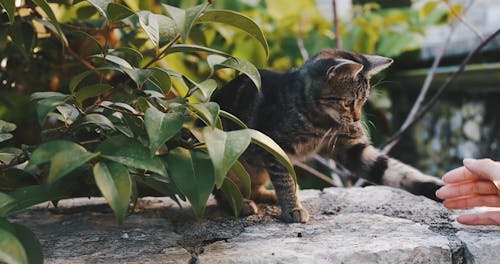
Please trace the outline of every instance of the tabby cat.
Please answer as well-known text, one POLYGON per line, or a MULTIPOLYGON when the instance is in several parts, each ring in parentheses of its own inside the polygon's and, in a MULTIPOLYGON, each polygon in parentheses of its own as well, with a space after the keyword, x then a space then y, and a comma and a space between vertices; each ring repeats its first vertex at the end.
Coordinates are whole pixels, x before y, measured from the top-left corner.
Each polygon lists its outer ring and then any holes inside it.
MULTIPOLYGON (((361 122, 361 110, 368 97, 370 88, 369 81, 372 76, 390 65, 394 60, 374 55, 365 55, 343 50, 325 49, 306 61, 300 69, 284 73, 261 70, 262 88, 258 91, 252 81, 244 75, 239 76, 217 92, 212 99, 219 104, 221 108, 237 116, 250 127, 268 135, 282 147, 292 160, 306 160, 316 154, 333 159, 357 175, 371 182, 405 189, 412 193, 437 199, 434 193, 442 184, 439 179, 425 175, 413 168, 383 154, 372 146, 361 122)), ((252 177, 252 200, 268 202, 277 201, 281 208, 283 221, 307 223, 309 216, 298 201, 298 189, 288 171, 271 155, 253 146, 243 156, 244 164, 252 177), (270 179, 276 191, 270 191, 263 188, 270 179)), ((247 207, 256 212, 255 203, 248 201, 247 207)), ((223 125, 229 129, 237 129, 228 122, 223 125)), ((223 198, 220 193, 215 194, 220 203, 223 198)))

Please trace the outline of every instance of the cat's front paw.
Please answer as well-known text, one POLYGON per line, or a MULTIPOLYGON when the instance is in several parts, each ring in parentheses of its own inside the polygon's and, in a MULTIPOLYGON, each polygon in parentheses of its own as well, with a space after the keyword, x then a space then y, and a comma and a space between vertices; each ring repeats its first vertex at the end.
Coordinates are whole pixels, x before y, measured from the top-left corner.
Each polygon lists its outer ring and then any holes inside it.
POLYGON ((409 185, 410 186, 405 186, 405 190, 406 189, 410 192, 416 195, 422 195, 430 199, 440 202, 442 202, 442 200, 435 195, 436 191, 443 186, 444 186, 444 182, 441 179, 429 176, 428 180, 422 181, 414 182, 409 185))
POLYGON ((309 215, 307 211, 302 208, 298 207, 288 211, 283 211, 281 215, 282 220, 289 223, 307 223, 309 219, 309 215))
POLYGON ((258 208, 256 204, 253 200, 245 199, 243 201, 242 208, 240 212, 240 216, 244 217, 258 214, 258 208))

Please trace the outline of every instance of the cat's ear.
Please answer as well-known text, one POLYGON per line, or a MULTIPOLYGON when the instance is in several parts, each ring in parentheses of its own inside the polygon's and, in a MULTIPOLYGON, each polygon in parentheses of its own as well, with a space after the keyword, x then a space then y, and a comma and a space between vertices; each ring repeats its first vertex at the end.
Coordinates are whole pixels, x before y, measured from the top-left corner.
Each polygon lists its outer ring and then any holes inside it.
POLYGON ((367 69, 367 76, 370 77, 374 75, 388 67, 393 63, 393 59, 385 57, 376 55, 364 55, 364 57, 368 60, 369 64, 369 66, 367 69))
POLYGON ((363 69, 364 66, 361 64, 350 60, 342 59, 336 59, 339 63, 335 65, 330 67, 327 71, 328 80, 329 79, 335 76, 342 76, 340 75, 354 77, 358 75, 363 69))

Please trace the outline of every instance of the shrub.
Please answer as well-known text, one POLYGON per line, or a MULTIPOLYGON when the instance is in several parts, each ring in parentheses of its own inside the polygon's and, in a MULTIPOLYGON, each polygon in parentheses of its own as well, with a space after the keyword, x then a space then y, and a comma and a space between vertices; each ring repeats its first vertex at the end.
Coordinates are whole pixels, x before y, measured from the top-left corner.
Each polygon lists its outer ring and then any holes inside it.
POLYGON ((210 193, 215 188, 220 189, 229 196, 236 216, 240 210, 243 197, 249 195, 250 181, 248 174, 238 160, 249 144, 254 143, 273 154, 295 175, 289 159, 277 144, 260 132, 246 128, 242 122, 209 100, 211 93, 218 87, 217 74, 221 68, 229 68, 247 75, 260 88, 260 77, 256 68, 247 61, 206 45, 206 36, 201 35, 203 27, 211 27, 214 23, 232 26, 247 33, 268 53, 267 43, 260 29, 252 20, 237 12, 211 9, 209 2, 183 9, 163 4, 157 5, 152 1, 96 1, 59 1, 57 5, 41 0, 27 1, 16 6, 17 1, 1 0, 0 5, 5 9, 0 18, 0 79, 2 83, 1 100, 14 102, 0 109, 0 116, 19 125, 0 120, 0 182, 0 260, 9 263, 41 263, 43 258, 41 248, 33 233, 21 225, 8 222, 7 217, 38 203, 73 197, 103 195, 120 224, 138 197, 145 194, 155 194, 190 201, 196 215, 201 216, 210 193), (210 69, 209 76, 193 76, 169 69, 169 63, 175 63, 181 57, 187 61, 190 55, 205 59, 202 65, 210 69), (243 194, 225 174, 232 170, 246 186, 243 194), (227 119, 240 125, 242 129, 228 132, 223 129, 221 119, 227 119), (28 121, 34 114, 38 125, 28 121), (203 126, 193 125, 198 118, 203 126), (30 112, 30 105, 35 106, 36 112, 30 112))

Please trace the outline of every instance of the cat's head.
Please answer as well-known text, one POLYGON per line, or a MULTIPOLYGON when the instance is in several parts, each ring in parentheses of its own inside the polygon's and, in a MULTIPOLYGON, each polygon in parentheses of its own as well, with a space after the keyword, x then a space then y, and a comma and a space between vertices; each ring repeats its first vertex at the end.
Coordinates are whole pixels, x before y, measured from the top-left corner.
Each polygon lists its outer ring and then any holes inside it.
POLYGON ((317 105, 326 114, 339 123, 345 124, 359 121, 361 117, 361 109, 368 97, 370 88, 369 81, 373 75, 388 67, 393 61, 392 59, 375 55, 365 55, 343 50, 329 49, 325 49, 308 60, 301 69, 301 74, 306 84, 307 89, 311 89, 317 105))

